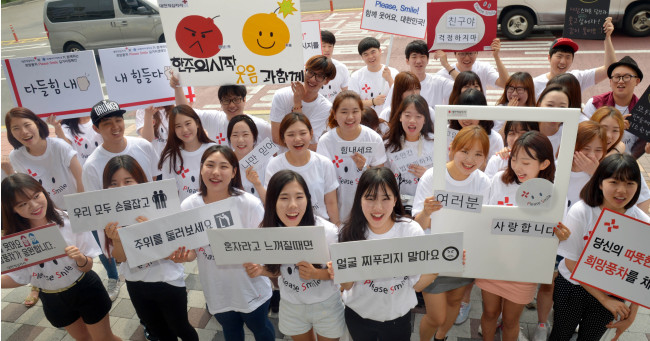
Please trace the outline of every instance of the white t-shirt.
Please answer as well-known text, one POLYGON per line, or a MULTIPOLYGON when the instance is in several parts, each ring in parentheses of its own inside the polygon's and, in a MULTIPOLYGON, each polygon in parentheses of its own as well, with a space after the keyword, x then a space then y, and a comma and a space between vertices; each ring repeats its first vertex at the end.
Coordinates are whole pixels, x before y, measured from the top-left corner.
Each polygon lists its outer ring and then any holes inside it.
POLYGON ((335 97, 343 90, 341 89, 349 86, 350 74, 348 69, 346 65, 339 61, 335 59, 331 58, 336 68, 336 74, 335 78, 331 80, 320 89, 319 93, 325 97, 328 101, 333 102, 335 97))
MULTIPOLYGON (((379 117, 387 122, 390 122, 391 114, 391 108, 388 104, 388 106, 384 105, 384 109, 383 110, 379 115, 379 117)), ((435 122, 435 113, 434 109, 430 106, 428 107, 429 111, 429 113, 432 122, 435 122)))
MULTIPOLYGON (((363 318, 381 322, 395 319, 408 313, 418 302, 413 287, 419 279, 419 275, 414 276, 403 276, 355 282, 351 289, 343 292, 342 297, 345 305, 353 310, 363 318)), ((375 234, 366 227, 367 240, 374 240, 416 236, 425 234, 417 222, 405 219, 404 221, 394 223, 393 227, 387 232, 383 234, 375 234)))
POLYGON ((10 152, 10 160, 13 167, 16 172, 28 174, 41 183, 44 188, 49 194, 56 206, 62 210, 66 209, 63 197, 64 195, 77 193, 77 183, 70 169, 71 161, 77 154, 71 146, 60 138, 46 138, 47 145, 44 154, 37 156, 31 155, 24 146, 10 152))
MULTIPOLYGON (((626 153, 631 154, 632 146, 638 141, 638 137, 626 130, 623 132, 623 136, 621 140, 625 145, 626 153)), ((597 108, 593 104, 593 98, 590 98, 585 105, 583 112, 584 116, 590 119, 593 115, 597 108)), ((615 108, 619 110, 623 116, 624 115, 629 114, 629 109, 627 106, 623 106, 615 105, 615 108)), ((583 118, 583 116, 580 117, 583 118)))
MULTIPOLYGON (((580 200, 572 206, 563 222, 571 231, 571 233, 568 239, 559 243, 558 254, 566 258, 577 262, 583 250, 586 245, 586 241, 592 232, 595 225, 602 211, 599 207, 592 207, 587 205, 584 201, 580 200)), ((623 214, 647 223, 650 222, 650 218, 635 205, 634 205, 623 214)), ((568 281, 575 285, 579 285, 579 283, 570 279, 571 273, 567 267, 564 259, 558 264, 558 269, 561 275, 568 281)))
MULTIPOLYGON (((400 151, 394 153, 389 151, 391 149, 387 149, 386 154, 389 161, 388 165, 396 176, 399 189, 401 195, 405 195, 414 196, 416 192, 420 178, 416 178, 413 174, 407 171, 405 172, 400 172, 394 160, 400 151)), ((431 168, 433 165, 434 145, 433 134, 429 135, 430 140, 425 139, 421 136, 419 140, 411 142, 407 141, 404 141, 403 148, 402 150, 412 150, 418 158, 417 164, 426 168, 431 168)))
MULTIPOLYGON (((581 89, 583 92, 588 88, 595 85, 595 76, 597 68, 586 70, 572 70, 568 72, 574 75, 580 83, 581 89)), ((538 100, 541 94, 546 87, 549 80, 546 73, 540 75, 533 78, 533 80, 535 91, 535 99, 538 100)))
POLYGON ((311 198, 313 209, 315 214, 329 220, 324 198, 325 194, 329 193, 337 189, 339 185, 335 168, 329 158, 318 153, 310 151, 310 160, 303 166, 297 167, 290 164, 286 158, 286 153, 283 153, 270 160, 266 168, 266 172, 264 185, 267 189, 269 181, 274 174, 281 170, 286 169, 292 170, 300 174, 304 179, 308 186, 311 198))
MULTIPOLYGON (((316 144, 321 135, 327 130, 327 121, 329 117, 332 103, 319 93, 317 98, 311 102, 302 101, 302 112, 309 120, 313 130, 313 135, 312 144, 316 144)), ((287 114, 291 113, 294 105, 293 100, 293 93, 290 86, 276 91, 273 97, 270 114, 270 121, 280 123, 287 114)))
POLYGON ((548 138, 552 145, 553 149, 553 154, 555 158, 557 154, 560 146, 561 139, 563 127, 561 124, 558 130, 554 135, 550 136, 548 136, 548 138))
POLYGON ((83 167, 82 177, 85 191, 93 191, 103 189, 103 174, 105 166, 111 158, 121 155, 130 155, 137 161, 143 170, 148 180, 149 180, 161 173, 156 169, 159 157, 155 152, 151 144, 147 140, 137 137, 125 136, 127 143, 126 149, 118 153, 112 153, 108 151, 101 145, 93 152, 86 162, 83 167))
MULTIPOLYGON (((259 194, 255 188, 252 182, 249 181, 246 177, 245 170, 242 170, 241 173, 242 186, 245 191, 254 195, 259 198, 259 194)), ((266 174, 266 168, 270 160, 268 160, 264 163, 260 163, 256 164, 254 168, 257 172, 259 180, 263 184, 265 184, 266 174)))
MULTIPOLYGON (((334 166, 339 185, 337 193, 338 200, 339 214, 341 221, 347 219, 351 209, 359 178, 363 172, 358 170, 356 165, 350 156, 346 156, 336 155, 337 143, 343 140, 338 134, 335 128, 326 133, 320 138, 317 149, 317 153, 320 154, 330 161, 330 164, 334 166), (343 162, 338 162, 339 158, 343 162)), ((378 152, 366 160, 366 165, 375 166, 385 163, 387 161, 385 151, 382 140, 378 133, 365 126, 361 125, 361 132, 358 137, 350 142, 373 142, 377 144, 378 152)))
MULTIPOLYGON (((499 78, 499 74, 496 68, 491 65, 490 63, 476 60, 472 66, 471 72, 472 71, 477 74, 484 88, 489 86, 498 88, 495 81, 499 78)), ((447 70, 443 68, 436 73, 440 76, 449 79, 453 79, 447 70)), ((457 67, 457 63, 453 63, 453 67, 458 71, 457 67)), ((448 95, 447 98, 448 101, 448 95)))
MULTIPOLYGON (((453 89, 454 79, 443 77, 437 74, 426 74, 425 79, 420 82, 421 87, 420 94, 427 102, 430 108, 435 108, 436 105, 447 105, 448 103, 449 97, 453 89)), ((388 93, 384 106, 384 110, 391 107, 393 91, 392 86, 388 93)))
MULTIPOLYGON (((200 280, 208 309, 211 315, 228 311, 247 313, 251 312, 270 299, 272 292, 270 281, 267 277, 261 276, 254 278, 248 276, 243 265, 216 265, 210 246, 206 245, 195 250, 197 255, 197 262, 200 280)), ((259 199, 248 193, 240 192, 241 194, 233 197, 238 207, 243 228, 254 228, 259 225, 263 218, 264 212, 263 206, 259 199)), ((182 202, 181 209, 185 211, 206 205, 199 193, 195 193, 182 202)))
MULTIPOLYGON (((486 157, 493 155, 504 148, 504 144, 502 136, 495 130, 491 130, 491 132, 488 136, 490 144, 488 153, 486 157)), ((448 146, 447 150, 449 151, 454 138, 458 134, 459 130, 453 129, 448 126, 447 135, 447 140, 448 146)), ((449 155, 447 154, 446 160, 449 161, 449 155)))
MULTIPOLYGON (((158 132, 159 136, 158 138, 154 137, 151 143, 157 155, 161 154, 166 144, 168 137, 169 130, 168 127, 168 118, 166 112, 164 108, 160 108, 158 112, 160 117, 161 124, 159 125, 158 132)), ((139 136, 141 131, 144 126, 145 122, 144 121, 145 109, 140 109, 136 111, 136 130, 139 136)), ((149 123, 153 125, 153 122, 149 123)))
MULTIPOLYGON (((368 100, 382 94, 387 95, 391 87, 387 81, 381 76, 386 65, 382 65, 378 72, 370 72, 366 66, 352 73, 350 80, 349 89, 359 94, 362 100, 368 100)), ((371 107, 379 114, 386 107, 385 103, 382 105, 376 105, 371 107)), ((392 67, 388 67, 394 80, 399 71, 392 67)))
MULTIPOLYGON (((7 274, 17 283, 24 285, 29 283, 36 287, 47 290, 56 290, 70 286, 83 274, 77 266, 75 260, 67 256, 56 259, 15 271, 7 274)), ((68 246, 75 246, 85 255, 92 258, 99 256, 101 252, 97 243, 90 232, 74 233, 71 229, 67 214, 61 211, 56 211, 63 217, 64 225, 59 229, 68 246)))
POLYGON ((213 143, 204 143, 196 150, 192 152, 185 151, 181 147, 181 156, 183 160, 183 168, 180 167, 180 160, 177 160, 176 169, 170 171, 170 167, 171 161, 169 156, 163 164, 161 169, 157 171, 162 172, 162 179, 175 179, 179 195, 179 199, 181 202, 192 194, 199 192, 200 166, 201 158, 206 149, 215 144, 213 143))
POLYGON ((585 184, 590 180, 591 176, 584 172, 575 172, 571 171, 568 187, 567 194, 567 210, 571 208, 574 204, 581 200, 580 197, 580 193, 585 184))
POLYGON ((500 156, 496 155, 492 155, 489 160, 485 169, 484 173, 491 179, 497 172, 505 170, 508 166, 508 159, 503 160, 500 156))
MULTIPOLYGON (((227 128, 230 121, 229 121, 225 112, 217 110, 207 110, 195 109, 195 111, 201 120, 204 129, 209 138, 216 142, 218 144, 228 145, 227 132, 227 128)), ((252 115, 248 115, 254 122, 258 130, 258 136, 257 141, 259 142, 267 138, 272 139, 270 123, 262 119, 252 115)))
POLYGON ((78 160, 82 166, 90 155, 97 147, 103 143, 103 139, 100 134, 94 131, 92 121, 89 121, 85 124, 79 124, 79 128, 82 134, 75 136, 68 125, 61 125, 65 136, 71 143, 72 147, 77 153, 78 160))
MULTIPOLYGON (((280 269, 281 275, 278 280, 281 298, 293 304, 312 304, 322 302, 329 298, 335 294, 340 295, 339 287, 331 280, 305 280, 300 278, 298 267, 294 264, 282 264, 280 269)), ((320 217, 316 217, 316 226, 325 226, 325 235, 328 245, 330 245, 338 242, 338 230, 336 226, 320 217)), ((326 265, 321 265, 324 270, 326 265)))
POLYGON ((491 180, 492 185, 490 191, 488 200, 486 204, 490 205, 511 206, 516 206, 515 198, 519 185, 515 182, 509 184, 505 184, 502 180, 502 176, 505 171, 498 171, 491 180))

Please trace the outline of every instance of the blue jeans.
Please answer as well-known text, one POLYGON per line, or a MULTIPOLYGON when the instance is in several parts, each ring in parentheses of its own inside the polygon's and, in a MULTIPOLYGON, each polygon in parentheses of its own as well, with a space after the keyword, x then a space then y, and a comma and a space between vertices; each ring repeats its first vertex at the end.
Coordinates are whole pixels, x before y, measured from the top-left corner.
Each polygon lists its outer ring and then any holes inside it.
MULTIPOLYGON (((107 273, 107 278, 112 279, 118 280, 119 278, 118 272, 115 259, 113 258, 108 259, 103 253, 99 255, 100 260, 104 267, 107 273)), ((99 244, 98 232, 95 229, 92 233, 97 243, 99 244)), ((101 249, 101 244, 100 247, 101 249)))
POLYGON ((275 341, 275 331, 274 327, 270 321, 268 315, 270 300, 268 300, 255 310, 249 313, 243 313, 232 311, 218 313, 214 315, 218 322, 222 325, 224 336, 227 341, 244 341, 245 337, 243 327, 244 323, 252 332, 256 341, 275 341))

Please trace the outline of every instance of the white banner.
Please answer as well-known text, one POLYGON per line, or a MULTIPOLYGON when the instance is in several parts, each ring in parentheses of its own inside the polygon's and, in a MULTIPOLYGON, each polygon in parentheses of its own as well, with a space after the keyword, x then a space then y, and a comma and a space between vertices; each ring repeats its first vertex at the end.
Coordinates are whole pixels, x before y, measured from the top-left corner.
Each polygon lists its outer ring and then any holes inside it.
POLYGON ((303 49, 303 57, 305 64, 308 59, 315 55, 322 55, 322 44, 320 32, 320 24, 319 20, 309 20, 307 21, 302 21, 301 24, 302 29, 303 49))
POLYGON ((122 228, 118 230, 121 241, 130 266, 133 268, 150 262, 168 257, 181 246, 191 250, 209 244, 206 231, 215 228, 241 227, 238 209, 234 204, 234 199, 230 198, 165 217, 156 219, 122 228))
POLYGON ((381 32, 399 35, 421 39, 425 37, 427 17, 427 0, 365 0, 361 20, 360 28, 368 30, 381 32))
POLYGON ((330 249, 335 283, 341 283, 362 280, 411 275, 425 274, 463 270, 463 233, 446 233, 409 237, 339 243, 330 245, 330 249))
POLYGON ((267 137, 262 142, 257 144, 252 151, 239 161, 241 172, 245 177, 245 170, 250 167, 253 167, 256 171, 260 171, 260 169, 256 168, 256 165, 266 165, 275 153, 279 152, 279 147, 276 145, 267 137))
POLYGON ((44 226, 34 228, 18 233, 3 237, 1 250, 2 258, 1 268, 3 274, 21 269, 44 262, 59 258, 66 256, 64 249, 68 246, 60 232, 60 227, 55 224, 49 224, 44 226))
POLYGON ((330 259, 323 226, 300 226, 299 228, 288 227, 272 228, 215 229, 209 230, 208 235, 213 255, 217 265, 243 264, 248 262, 262 264, 293 264, 302 261, 316 264, 326 264, 330 259))
POLYGON ((571 278, 582 283, 640 305, 650 309, 650 243, 650 224, 609 210, 604 209, 601 214, 577 263, 571 278))
POLYGON ((102 229, 110 222, 117 222, 121 225, 129 225, 136 222, 137 216, 143 216, 151 219, 174 214, 180 211, 180 204, 175 179, 166 179, 168 180, 149 182, 130 186, 66 195, 64 199, 69 215, 72 230, 77 233, 102 229))
POLYGON ((46 118, 52 114, 57 115, 59 119, 88 116, 93 106, 104 98, 93 51, 79 51, 81 52, 65 53, 31 57, 8 59, 3 59, 3 67, 9 86, 14 105, 28 108, 42 118, 46 118))
MULTIPOLYGON (((134 46, 98 50, 107 93, 110 99, 118 103, 123 110, 134 110, 151 106, 175 105, 175 97, 174 90, 169 85, 172 69, 167 50, 166 43, 134 46)), ((184 91, 189 101, 193 101, 194 96, 191 87, 186 87, 184 91)))

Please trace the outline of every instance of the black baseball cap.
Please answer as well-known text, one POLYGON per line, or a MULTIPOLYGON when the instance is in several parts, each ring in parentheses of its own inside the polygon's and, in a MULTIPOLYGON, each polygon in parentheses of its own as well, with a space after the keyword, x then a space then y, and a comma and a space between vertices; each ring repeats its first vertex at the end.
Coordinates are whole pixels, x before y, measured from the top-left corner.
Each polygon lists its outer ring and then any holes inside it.
POLYGON ((113 101, 109 100, 102 100, 93 106, 90 115, 93 125, 97 127, 101 120, 105 118, 116 116, 122 117, 126 111, 121 109, 117 103, 113 101))
POLYGON ((629 56, 624 56, 620 61, 613 63, 608 67, 607 72, 608 78, 611 78, 611 75, 614 69, 619 66, 626 66, 632 68, 636 73, 640 80, 644 79, 643 78, 643 73, 641 70, 638 66, 635 60, 629 56))

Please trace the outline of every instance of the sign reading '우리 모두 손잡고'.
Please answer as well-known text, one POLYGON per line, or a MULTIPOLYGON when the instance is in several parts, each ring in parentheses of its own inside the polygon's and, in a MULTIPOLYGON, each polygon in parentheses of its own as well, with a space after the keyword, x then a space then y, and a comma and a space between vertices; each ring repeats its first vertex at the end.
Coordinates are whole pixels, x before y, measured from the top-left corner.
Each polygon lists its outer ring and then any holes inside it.
POLYGON ((632 116, 629 118, 630 126, 627 130, 646 142, 650 142, 650 85, 648 87, 638 100, 637 104, 634 107, 630 112, 632 116))
POLYGON ((2 254, 1 258, 2 274, 21 269, 47 261, 66 256, 65 249, 68 246, 60 232, 60 227, 55 224, 49 224, 43 226, 34 228, 7 236, 2 237, 2 254))
POLYGON ((483 1, 463 1, 429 2, 427 6, 427 41, 430 51, 438 50, 453 51, 477 51, 490 50, 491 43, 496 36, 497 22, 497 0, 485 0, 483 1))
POLYGON ((567 0, 565 13, 564 28, 562 37, 578 39, 605 40, 605 35, 603 29, 603 25, 606 19, 609 15, 610 0, 567 0))

